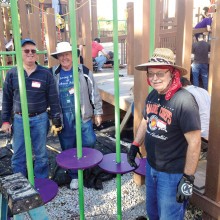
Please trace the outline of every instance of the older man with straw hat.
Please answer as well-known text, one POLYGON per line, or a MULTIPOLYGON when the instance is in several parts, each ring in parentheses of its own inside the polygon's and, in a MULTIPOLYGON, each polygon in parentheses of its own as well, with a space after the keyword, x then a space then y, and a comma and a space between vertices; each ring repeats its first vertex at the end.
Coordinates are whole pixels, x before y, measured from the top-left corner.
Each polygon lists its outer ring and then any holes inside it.
POLYGON ((189 198, 192 194, 193 189, 194 177, 200 153, 201 141, 201 132, 199 111, 198 106, 195 100, 189 92, 182 88, 179 77, 187 74, 187 70, 174 64, 175 59, 174 54, 170 49, 164 48, 156 48, 149 62, 136 66, 137 70, 146 72, 148 84, 154 88, 146 99, 143 114, 143 118, 141 122, 136 135, 128 153, 128 161, 131 166, 137 167, 134 159, 139 152, 139 146, 144 142, 147 153, 146 174, 146 202, 147 214, 150 220, 162 219, 166 220, 175 219, 184 219, 185 209, 189 198))

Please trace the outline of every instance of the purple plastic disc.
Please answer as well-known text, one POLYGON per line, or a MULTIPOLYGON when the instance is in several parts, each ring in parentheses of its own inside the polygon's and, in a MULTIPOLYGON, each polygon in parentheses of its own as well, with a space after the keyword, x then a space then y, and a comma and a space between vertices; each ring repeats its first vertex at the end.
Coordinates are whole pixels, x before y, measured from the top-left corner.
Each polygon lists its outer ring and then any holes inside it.
POLYGON ((59 166, 66 169, 76 169, 74 170, 80 169, 84 169, 92 167, 98 164, 103 158, 103 154, 99 151, 95 149, 83 147, 82 150, 82 157, 80 158, 77 157, 77 149, 75 148, 69 149, 64 151, 57 155, 56 160, 59 166))
POLYGON ((133 171, 136 173, 140 175, 146 176, 146 158, 141 158, 140 160, 140 164, 138 168, 135 170, 133 171))
POLYGON ((37 178, 35 178, 35 188, 39 193, 44 203, 46 203, 50 201, 57 195, 58 191, 58 185, 53 181, 49 179, 37 178))
MULTIPOLYGON (((103 159, 99 165, 99 167, 103 169, 104 170, 109 173, 120 174, 124 174, 135 170, 135 168, 130 166, 130 165, 127 161, 127 154, 123 153, 121 153, 121 162, 119 163, 116 162, 116 153, 111 153, 103 156, 103 159)), ((136 157, 135 161, 138 166, 139 166, 140 162, 141 161, 137 158, 136 157)))

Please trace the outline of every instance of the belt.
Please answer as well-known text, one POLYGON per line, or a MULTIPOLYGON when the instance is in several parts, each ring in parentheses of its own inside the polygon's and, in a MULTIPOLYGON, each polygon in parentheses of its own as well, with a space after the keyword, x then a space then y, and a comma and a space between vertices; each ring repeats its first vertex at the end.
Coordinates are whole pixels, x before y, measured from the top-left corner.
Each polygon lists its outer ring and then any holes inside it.
MULTIPOLYGON (((30 117, 34 117, 41 114, 45 112, 46 111, 42 111, 42 112, 33 113, 29 113, 28 116, 30 117)), ((22 113, 20 112, 14 112, 14 114, 18 114, 18 115, 22 116, 22 113)))

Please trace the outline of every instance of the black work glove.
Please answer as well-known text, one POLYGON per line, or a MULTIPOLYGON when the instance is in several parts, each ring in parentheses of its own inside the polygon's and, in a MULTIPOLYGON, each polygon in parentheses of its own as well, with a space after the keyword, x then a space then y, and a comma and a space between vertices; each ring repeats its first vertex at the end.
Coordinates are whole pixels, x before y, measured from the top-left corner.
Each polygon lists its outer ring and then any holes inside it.
POLYGON ((193 186, 195 177, 193 175, 189 176, 190 175, 183 174, 183 176, 179 182, 177 188, 176 201, 180 203, 184 202, 184 200, 186 200, 190 198, 192 196, 193 192, 193 186))
POLYGON ((127 155, 127 160, 131 167, 133 167, 137 168, 138 167, 135 161, 135 160, 137 153, 139 154, 142 159, 142 154, 141 154, 138 146, 132 145, 131 146, 127 155))
POLYGON ((61 132, 62 128, 62 125, 61 118, 52 118, 52 121, 51 132, 53 136, 57 136, 57 134, 61 132))

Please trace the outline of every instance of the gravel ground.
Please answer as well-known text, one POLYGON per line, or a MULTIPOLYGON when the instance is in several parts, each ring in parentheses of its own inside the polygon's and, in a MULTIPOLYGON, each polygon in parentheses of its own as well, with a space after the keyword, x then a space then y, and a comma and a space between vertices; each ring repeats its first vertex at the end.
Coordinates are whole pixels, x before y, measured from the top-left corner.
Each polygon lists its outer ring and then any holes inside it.
MULTIPOLYGON (((85 219, 90 220, 110 220, 117 219, 117 197, 116 193, 117 177, 111 180, 103 183, 103 190, 99 190, 84 188, 84 207, 85 219)), ((121 183, 122 213, 123 219, 130 220, 134 219, 141 215, 146 215, 145 210, 145 186, 143 185, 139 187, 134 183, 131 172, 130 173, 122 175, 121 179, 121 183)), ((64 186, 59 188, 58 195, 49 203, 45 206, 48 212, 50 217, 54 220, 56 219, 75 220, 79 219, 79 201, 78 190, 71 190, 64 186)))

